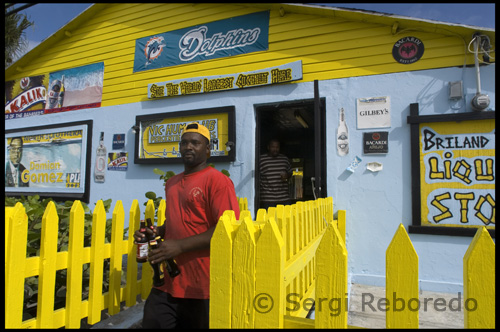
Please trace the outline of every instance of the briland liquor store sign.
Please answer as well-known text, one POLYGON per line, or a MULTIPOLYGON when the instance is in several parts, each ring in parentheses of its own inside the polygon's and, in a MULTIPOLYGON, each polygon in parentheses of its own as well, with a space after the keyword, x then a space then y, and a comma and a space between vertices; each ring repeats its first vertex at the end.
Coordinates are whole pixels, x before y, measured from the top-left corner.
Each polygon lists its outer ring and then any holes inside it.
POLYGON ((422 225, 439 226, 469 227, 474 226, 487 226, 487 228, 495 228, 495 122, 490 120, 480 120, 478 121, 446 122, 421 124, 420 130, 421 192, 421 215, 422 225))
POLYGON ((274 67, 249 72, 225 75, 211 76, 184 79, 148 84, 148 98, 152 99, 204 93, 220 91, 224 91, 290 82, 302 79, 302 60, 274 67))

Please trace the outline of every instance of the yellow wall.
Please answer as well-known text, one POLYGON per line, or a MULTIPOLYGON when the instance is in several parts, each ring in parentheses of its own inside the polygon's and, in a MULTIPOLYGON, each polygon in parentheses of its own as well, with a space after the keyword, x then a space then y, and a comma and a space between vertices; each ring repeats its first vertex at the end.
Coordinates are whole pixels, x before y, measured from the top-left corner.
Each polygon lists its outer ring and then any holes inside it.
MULTIPOLYGON (((470 39, 465 40, 464 28, 426 23, 355 13, 340 13, 336 11, 286 6, 280 15, 280 4, 143 4, 96 4, 57 32, 6 71, 6 81, 100 62, 104 62, 105 67, 102 106, 107 106, 138 102, 147 100, 147 85, 154 82, 209 75, 219 75, 250 71, 302 60, 303 66, 303 81, 321 80, 464 65, 466 45, 470 39), (135 39, 214 21, 271 9, 269 27, 269 50, 166 68, 133 73, 135 39), (395 42, 405 36, 413 36, 422 40, 425 46, 423 57, 413 65, 397 64, 392 55, 392 49, 395 42), (398 29, 392 25, 395 21, 399 22, 398 29)), ((473 58, 470 54, 467 58, 467 64, 473 64, 473 58)), ((469 29, 471 38, 474 30, 469 29)))

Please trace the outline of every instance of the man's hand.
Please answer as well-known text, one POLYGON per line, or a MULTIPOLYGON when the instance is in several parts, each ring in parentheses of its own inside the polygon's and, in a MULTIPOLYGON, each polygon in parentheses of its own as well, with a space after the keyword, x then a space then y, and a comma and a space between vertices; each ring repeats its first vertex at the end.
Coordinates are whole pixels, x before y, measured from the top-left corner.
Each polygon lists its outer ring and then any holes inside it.
MULTIPOLYGON (((145 235, 138 230, 136 230, 133 235, 134 237, 135 243, 139 242, 145 238, 145 235)), ((158 230, 156 226, 153 226, 153 229, 146 227, 146 233, 150 235, 148 236, 152 236, 154 234, 158 234, 158 230)))
POLYGON ((169 239, 159 243, 159 248, 157 249, 151 250, 149 254, 148 259, 152 264, 174 258, 181 254, 183 252, 181 246, 182 240, 177 240, 169 239))
MULTIPOLYGON (((213 226, 205 232, 182 239, 168 239, 159 243, 158 244, 159 248, 149 252, 148 259, 152 264, 163 261, 163 260, 172 259, 185 252, 206 249, 210 247, 210 241, 216 226, 213 226)), ((153 230, 146 228, 146 232, 150 235, 164 232, 163 225, 157 228, 153 226, 153 230)), ((134 233, 134 238, 136 242, 144 238, 144 234, 137 230, 134 233)))

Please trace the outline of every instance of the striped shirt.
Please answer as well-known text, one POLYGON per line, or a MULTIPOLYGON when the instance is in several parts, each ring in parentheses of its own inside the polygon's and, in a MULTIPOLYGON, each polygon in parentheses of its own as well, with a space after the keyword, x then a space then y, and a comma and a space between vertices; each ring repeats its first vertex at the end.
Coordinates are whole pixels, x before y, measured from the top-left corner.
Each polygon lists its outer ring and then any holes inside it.
POLYGON ((282 202, 290 199, 288 182, 281 179, 281 173, 283 172, 292 173, 292 169, 289 161, 287 157, 281 154, 276 157, 273 157, 266 154, 260 156, 260 200, 267 202, 282 202))

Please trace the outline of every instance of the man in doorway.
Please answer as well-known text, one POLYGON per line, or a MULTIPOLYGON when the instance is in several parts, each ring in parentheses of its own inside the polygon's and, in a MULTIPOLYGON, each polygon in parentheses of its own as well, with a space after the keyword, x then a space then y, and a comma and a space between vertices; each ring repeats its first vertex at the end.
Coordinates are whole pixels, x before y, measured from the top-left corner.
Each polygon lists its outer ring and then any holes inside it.
MULTIPOLYGON (((210 242, 217 223, 225 210, 234 210, 236 219, 239 219, 239 207, 233 183, 229 177, 207 164, 207 160, 210 155, 210 131, 204 126, 194 122, 187 125, 181 135, 180 152, 185 171, 172 177, 165 183, 166 217, 164 225, 154 228, 164 241, 160 242, 158 249, 152 250, 149 254, 148 260, 154 264, 170 259, 175 259, 180 271, 178 276, 171 278, 166 273, 164 285, 152 289, 145 303, 142 328, 209 328, 210 242)), ((137 230, 133 235, 137 243, 144 236, 137 230)))
POLYGON ((28 187, 30 182, 22 182, 22 174, 25 168, 20 162, 22 158, 23 148, 23 142, 22 137, 12 137, 8 148, 9 154, 9 159, 6 163, 5 174, 5 187, 28 187))
POLYGON ((289 161, 287 157, 280 153, 280 142, 276 139, 271 139, 267 145, 268 153, 260 156, 259 166, 260 178, 260 208, 266 209, 280 204, 285 205, 291 204, 289 192, 288 179, 292 176, 293 172, 289 161))

